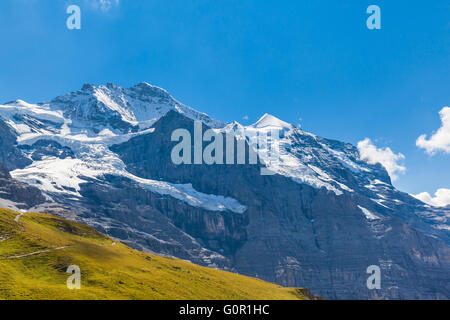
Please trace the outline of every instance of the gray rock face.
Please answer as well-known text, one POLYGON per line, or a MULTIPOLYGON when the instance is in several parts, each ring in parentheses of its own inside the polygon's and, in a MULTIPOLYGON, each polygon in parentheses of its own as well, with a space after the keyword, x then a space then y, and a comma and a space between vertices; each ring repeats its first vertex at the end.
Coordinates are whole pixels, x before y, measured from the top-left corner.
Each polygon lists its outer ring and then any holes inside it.
POLYGON ((60 159, 71 158, 75 158, 73 151, 69 148, 63 146, 57 142, 49 140, 39 140, 30 146, 26 145, 20 147, 24 154, 28 155, 34 161, 38 161, 42 160, 46 157, 56 157, 60 159))
MULTIPOLYGON (((108 184, 89 183, 83 184, 81 193, 86 201, 82 201, 82 207, 90 210, 80 217, 92 222, 101 231, 118 239, 137 249, 154 252, 189 260, 195 263, 226 269, 233 268, 230 259, 234 251, 244 243, 246 239, 245 225, 248 223, 243 215, 236 215, 229 212, 213 212, 186 205, 183 201, 179 201, 170 197, 158 195, 144 189, 131 180, 115 176, 106 176, 104 181, 108 184), (92 218, 92 212, 96 212, 96 217, 92 218)), ((79 201, 73 205, 80 206, 79 201)))
POLYGON ((126 90, 111 84, 100 87, 86 85, 82 90, 56 98, 47 104, 31 106, 37 110, 26 110, 27 104, 18 102, 19 115, 8 120, 26 127, 36 134, 31 140, 24 138, 18 147, 16 136, 20 134, 0 120, 0 159, 19 181, 15 180, 5 171, 0 176, 0 191, 12 199, 20 194, 26 207, 34 206, 31 210, 51 213, 87 223, 137 249, 185 259, 202 265, 226 269, 288 286, 308 287, 315 294, 331 299, 450 299, 450 235, 448 226, 449 208, 433 208, 394 188, 386 171, 381 165, 370 165, 360 160, 358 150, 352 145, 315 136, 290 126, 282 130, 283 154, 297 164, 272 176, 261 176, 262 160, 255 165, 175 165, 169 156, 176 142, 171 142, 171 133, 178 128, 187 129, 193 137, 194 119, 203 121, 203 132, 210 125, 223 134, 235 134, 240 124, 226 125, 177 102, 165 90, 143 83, 126 90), (381 289, 368 290, 366 268, 375 264, 381 268, 381 289), (23 188, 31 188, 22 182, 28 182, 45 194, 46 199, 23 188))

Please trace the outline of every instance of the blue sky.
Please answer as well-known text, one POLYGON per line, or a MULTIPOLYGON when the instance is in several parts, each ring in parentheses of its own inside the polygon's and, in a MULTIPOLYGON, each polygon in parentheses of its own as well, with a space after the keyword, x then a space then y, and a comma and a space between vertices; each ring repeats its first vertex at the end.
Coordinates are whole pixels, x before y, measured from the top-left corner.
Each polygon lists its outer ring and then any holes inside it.
POLYGON ((427 191, 432 194, 439 188, 450 188, 450 154, 439 150, 432 156, 416 146, 416 139, 422 134, 432 135, 441 125, 438 112, 450 103, 450 5, 447 0, 421 1, 340 0, 330 1, 261 1, 209 0, 195 1, 111 0, 110 8, 95 6, 102 0, 1 0, 0 5, 0 103, 20 98, 30 102, 45 101, 60 94, 79 89, 83 83, 102 84, 112 82, 122 86, 130 86, 142 81, 163 87, 184 103, 225 121, 237 120, 244 124, 252 123, 267 112, 292 123, 301 124, 304 130, 355 144, 368 137, 377 148, 390 148, 395 154, 402 153, 405 157, 401 164, 406 167, 405 173, 399 173, 395 185, 401 190, 412 193, 427 191), (80 5, 82 12, 82 30, 66 29, 66 7, 71 4, 80 5), (366 7, 376 3, 381 9, 381 30, 369 30, 366 26, 366 7))

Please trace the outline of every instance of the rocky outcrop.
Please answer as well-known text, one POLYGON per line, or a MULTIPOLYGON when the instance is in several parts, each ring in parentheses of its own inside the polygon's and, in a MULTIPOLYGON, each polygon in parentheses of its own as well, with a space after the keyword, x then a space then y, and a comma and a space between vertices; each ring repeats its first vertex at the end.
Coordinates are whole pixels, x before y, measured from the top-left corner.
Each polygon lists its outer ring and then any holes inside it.
POLYGON ((20 146, 20 149, 26 154, 28 154, 33 161, 38 161, 42 160, 46 157, 56 157, 60 159, 71 158, 76 158, 73 152, 70 148, 63 146, 57 142, 50 140, 41 139, 43 140, 39 140, 32 145, 31 146, 27 145, 20 146))

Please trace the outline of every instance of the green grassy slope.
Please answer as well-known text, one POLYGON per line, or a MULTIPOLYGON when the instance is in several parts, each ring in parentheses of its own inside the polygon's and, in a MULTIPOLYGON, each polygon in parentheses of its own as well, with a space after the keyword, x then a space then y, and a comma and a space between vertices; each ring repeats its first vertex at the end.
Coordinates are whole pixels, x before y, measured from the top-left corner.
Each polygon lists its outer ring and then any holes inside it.
POLYGON ((19 213, 0 208, 0 299, 307 299, 302 290, 294 288, 285 288, 256 279, 214 269, 202 267, 185 261, 148 254, 134 250, 99 233, 90 227, 46 214, 25 213, 15 222, 19 213), (81 270, 81 290, 69 290, 65 284, 70 275, 65 272, 69 265, 78 265, 81 270))

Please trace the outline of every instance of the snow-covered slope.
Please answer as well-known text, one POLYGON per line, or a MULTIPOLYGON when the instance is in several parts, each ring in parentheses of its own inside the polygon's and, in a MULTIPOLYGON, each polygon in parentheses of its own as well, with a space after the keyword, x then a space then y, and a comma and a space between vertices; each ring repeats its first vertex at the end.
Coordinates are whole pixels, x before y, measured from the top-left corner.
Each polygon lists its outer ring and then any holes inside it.
MULTIPOLYGON (((212 127, 220 127, 224 124, 213 119, 208 116, 182 104, 176 100, 164 89, 145 83, 141 83, 133 87, 126 89, 109 83, 105 86, 95 86, 87 84, 79 91, 57 97, 47 104, 43 104, 44 107, 48 107, 52 110, 62 110, 66 118, 72 119, 71 126, 78 129, 85 130, 92 127, 92 122, 98 123, 106 128, 111 129, 111 128, 125 132, 132 130, 139 130, 148 128, 156 121, 170 110, 175 110, 194 120, 200 120, 212 127)), ((97 130, 102 131, 99 127, 97 130)))
POLYGON ((292 125, 279 119, 272 115, 265 113, 257 122, 247 127, 258 129, 269 128, 273 128, 282 129, 286 128, 288 129, 293 127, 292 125))
MULTIPOLYGON (((306 132, 295 126, 281 120, 272 115, 265 114, 258 121, 251 125, 245 126, 235 122, 224 127, 223 132, 233 134, 240 139, 244 138, 251 143, 252 137, 259 136, 267 140, 269 144, 259 144, 259 155, 265 163, 270 163, 270 157, 279 161, 269 168, 279 174, 289 177, 298 182, 307 184, 317 188, 323 187, 333 192, 337 195, 341 195, 344 191, 353 192, 352 188, 340 177, 334 172, 338 169, 348 168, 357 173, 362 172, 366 175, 377 175, 382 171, 379 167, 370 165, 359 159, 358 153, 353 146, 321 138, 313 134, 306 132), (277 136, 271 139, 271 132, 277 136)), ((382 176, 385 183, 390 184, 388 176, 382 176)))

